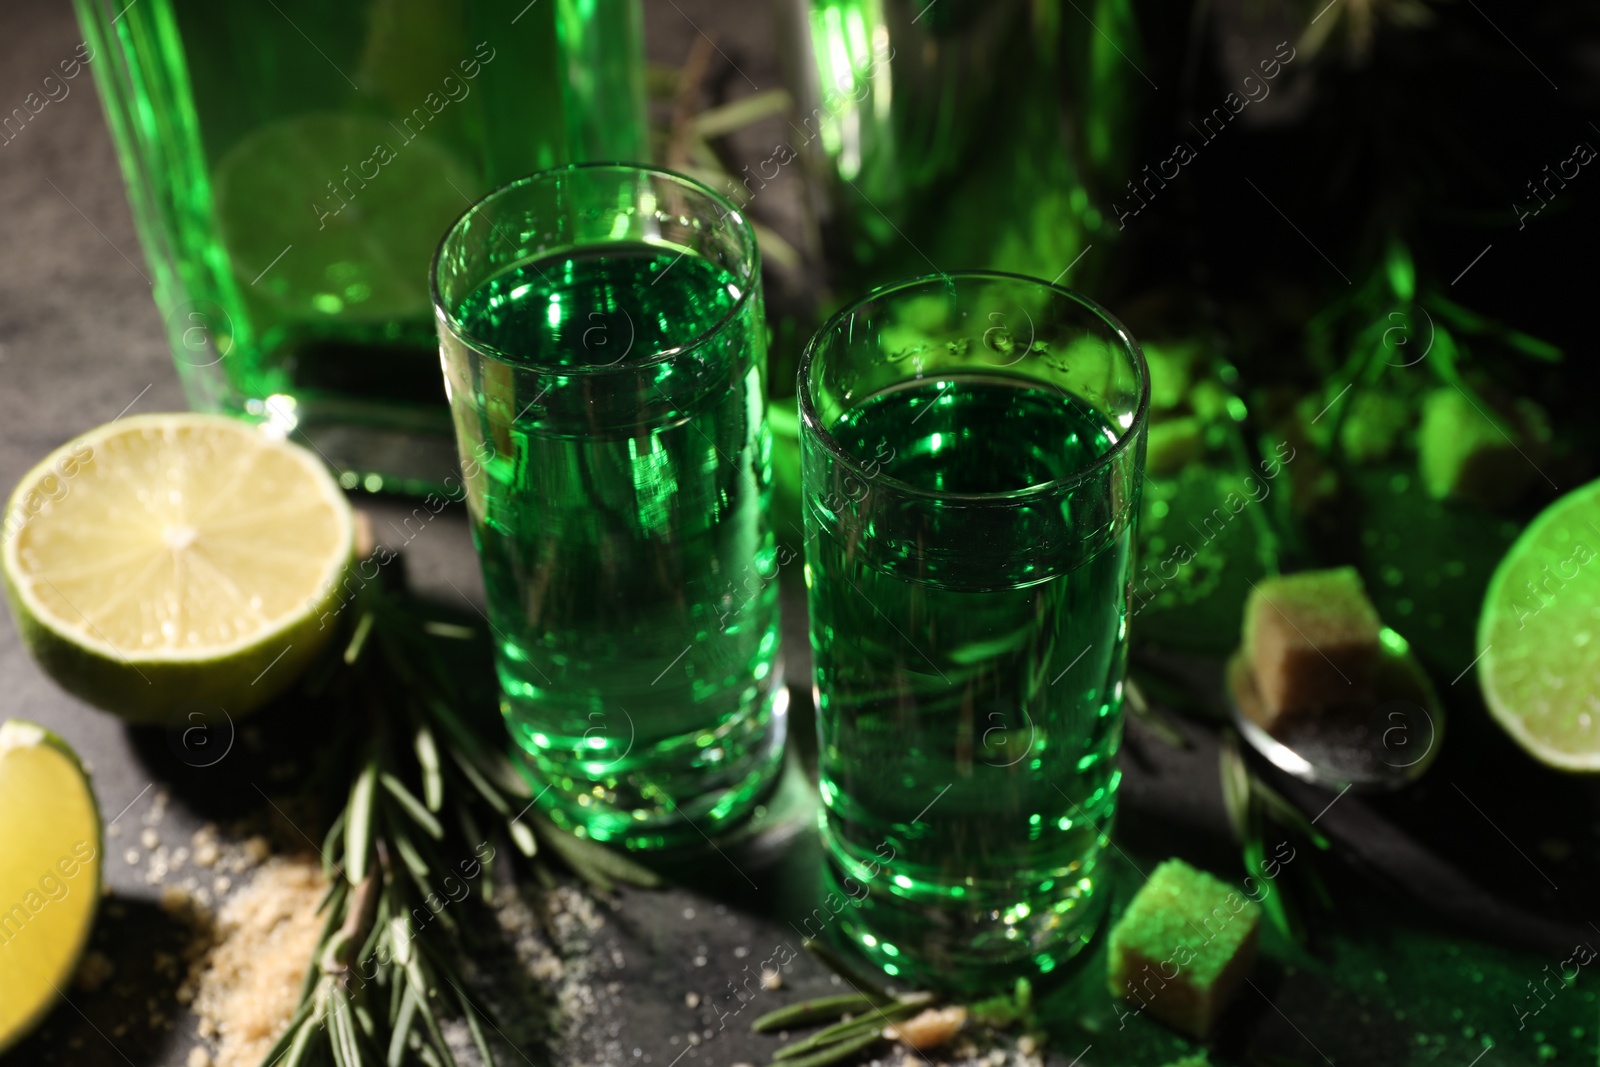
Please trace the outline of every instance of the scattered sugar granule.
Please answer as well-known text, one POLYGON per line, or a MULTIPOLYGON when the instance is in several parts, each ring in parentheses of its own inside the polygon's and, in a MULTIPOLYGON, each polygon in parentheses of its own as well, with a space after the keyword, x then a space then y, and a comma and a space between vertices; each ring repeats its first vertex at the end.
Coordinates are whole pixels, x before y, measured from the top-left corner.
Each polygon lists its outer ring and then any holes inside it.
POLYGON ((85 992, 93 992, 99 989, 114 973, 115 968, 110 959, 99 951, 90 951, 84 955, 74 978, 74 983, 77 988, 85 992))
POLYGON ((160 908, 169 915, 182 915, 191 908, 191 898, 189 893, 180 886, 171 885, 163 887, 160 897, 160 908))
POLYGON ((270 846, 266 838, 260 835, 254 835, 244 843, 244 857, 250 866, 256 866, 266 861, 271 853, 270 846))
POLYGON ((279 858, 267 861, 250 882, 230 898, 217 917, 217 940, 190 973, 195 990, 194 1004, 202 1037, 215 1037, 214 1067, 257 1067, 288 1022, 298 1004, 306 963, 315 949, 323 920, 315 911, 328 886, 315 859, 279 858))

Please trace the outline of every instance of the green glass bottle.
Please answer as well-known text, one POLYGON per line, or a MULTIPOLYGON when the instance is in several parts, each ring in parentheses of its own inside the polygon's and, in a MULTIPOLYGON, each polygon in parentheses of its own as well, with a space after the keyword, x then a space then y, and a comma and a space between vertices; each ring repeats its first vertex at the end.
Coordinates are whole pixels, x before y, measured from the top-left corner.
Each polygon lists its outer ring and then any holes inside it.
POLYGON ((991 269, 1024 273, 1079 286, 1108 274, 1108 253, 1121 234, 1103 209, 1129 170, 1132 120, 1144 87, 1135 64, 1142 50, 1130 0, 1085 0, 1076 7, 1054 0, 779 0, 779 40, 795 105, 787 144, 809 170, 833 284, 841 296, 928 271, 991 269))
POLYGON ((450 421, 440 381, 427 279, 429 259, 448 224, 488 189, 522 174, 584 158, 639 159, 647 154, 639 0, 560 0, 556 3, 495 3, 476 0, 369 0, 351 5, 282 0, 264 4, 217 4, 196 0, 75 0, 114 137, 176 361, 191 406, 269 422, 318 448, 347 486, 418 492, 441 484, 454 468, 450 421))

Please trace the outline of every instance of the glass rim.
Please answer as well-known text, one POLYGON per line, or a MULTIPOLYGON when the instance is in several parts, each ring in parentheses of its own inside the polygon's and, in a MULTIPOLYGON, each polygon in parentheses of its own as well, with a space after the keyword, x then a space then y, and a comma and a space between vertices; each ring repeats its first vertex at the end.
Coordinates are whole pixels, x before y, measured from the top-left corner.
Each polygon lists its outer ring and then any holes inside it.
POLYGON ((802 355, 798 368, 797 394, 802 436, 809 430, 834 459, 869 481, 881 481, 905 496, 978 504, 1001 503, 1056 493, 1079 486, 1116 461, 1140 435, 1147 424, 1151 395, 1148 367, 1139 343, 1121 322, 1100 304, 1076 291, 1035 277, 1012 272, 972 270, 926 274, 875 288, 835 313, 813 334, 802 355), (821 423, 809 376, 824 337, 834 334, 844 321, 868 303, 931 284, 955 281, 982 281, 1023 282, 1064 297, 1081 307, 1109 329, 1130 356, 1139 382, 1139 397, 1130 424, 1110 449, 1071 475, 1012 490, 982 493, 954 492, 924 489, 880 471, 869 475, 864 463, 841 446, 835 436, 821 423))
MULTIPOLYGON (((760 251, 751 222, 737 204, 697 179, 657 165, 616 161, 590 161, 543 169, 503 183, 475 200, 448 224, 429 263, 429 293, 434 313, 448 330, 477 354, 517 371, 564 377, 602 377, 636 372, 674 359, 708 344, 742 313, 761 286, 760 251), (603 366, 543 367, 518 359, 472 335, 440 296, 439 279, 446 246, 465 221, 491 201, 523 188, 552 183, 562 176, 578 172, 608 172, 646 174, 666 180, 709 200, 712 204, 729 208, 717 221, 733 220, 741 249, 751 266, 751 279, 725 315, 686 342, 652 354, 647 358, 603 366)), ((548 254, 559 254, 563 249, 552 249, 548 254)), ((679 257, 693 254, 685 248, 679 257)), ((571 250, 589 246, 570 245, 571 250)))

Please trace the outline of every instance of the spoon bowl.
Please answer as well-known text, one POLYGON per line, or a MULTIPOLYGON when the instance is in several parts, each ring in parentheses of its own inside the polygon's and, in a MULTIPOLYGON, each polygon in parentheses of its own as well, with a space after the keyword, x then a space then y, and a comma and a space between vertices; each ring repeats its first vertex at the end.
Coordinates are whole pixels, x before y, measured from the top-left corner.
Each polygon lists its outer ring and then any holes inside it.
POLYGON ((1231 715, 1241 736, 1274 766, 1297 778, 1326 788, 1378 792, 1396 790, 1418 779, 1435 760, 1443 738, 1445 715, 1433 686, 1402 636, 1385 626, 1380 635, 1380 649, 1375 678, 1375 697, 1371 702, 1329 708, 1313 712, 1288 712, 1272 720, 1264 712, 1251 665, 1241 648, 1228 660, 1227 675, 1231 715))

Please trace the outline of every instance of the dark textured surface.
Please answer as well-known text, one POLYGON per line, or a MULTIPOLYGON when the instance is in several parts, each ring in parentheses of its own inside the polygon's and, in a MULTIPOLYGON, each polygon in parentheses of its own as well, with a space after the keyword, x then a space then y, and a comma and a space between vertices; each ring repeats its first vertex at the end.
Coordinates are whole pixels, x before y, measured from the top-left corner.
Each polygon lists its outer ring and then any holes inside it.
MULTIPOLYGON (((10 486, 48 449, 121 413, 175 410, 183 406, 98 102, 86 72, 0 151, 0 485, 10 486)), ((1496 1045, 1485 1064, 1525 1063, 1593 1060, 1594 997, 1587 987, 1565 992, 1546 1019, 1548 1033, 1514 1026, 1513 1001, 1561 955, 1514 955, 1440 932, 1393 887, 1406 884, 1406 844, 1375 809, 1350 798, 1319 825, 1367 844, 1359 860, 1380 879, 1334 879, 1338 922, 1327 921, 1319 960, 1269 939, 1267 964, 1226 1046, 1261 1063, 1435 1063, 1468 1065, 1492 1030, 1496 1045)), ((820 904, 817 845, 808 828, 789 838, 693 856, 675 870, 683 886, 657 894, 625 893, 596 936, 607 963, 595 1013, 573 1046, 580 1062, 733 1064, 766 1060, 777 1041, 745 1032, 754 1015, 831 984, 827 974, 803 956, 785 971, 783 991, 764 991, 735 1015, 731 989, 783 946, 799 948, 799 926, 820 904)), ((168 1007, 175 980, 158 975, 154 953, 177 950, 183 933, 156 905, 160 890, 121 854, 137 840, 159 792, 174 796, 158 831, 165 843, 184 843, 203 822, 251 814, 272 820, 256 789, 282 792, 273 764, 250 745, 212 768, 197 769, 176 758, 164 731, 135 734, 61 693, 23 653, 9 619, 0 624, 1 717, 31 718, 61 733, 90 762, 102 811, 122 828, 107 844, 109 896, 93 944, 115 964, 115 977, 98 993, 73 992, 34 1039, 3 1059, 6 1064, 181 1065, 194 1043, 194 1020, 168 1007), (173 1025, 148 1025, 159 1012, 173 1025)), ((1223 872, 1237 869, 1217 787, 1214 739, 1195 729, 1191 747, 1179 751, 1134 730, 1126 750, 1121 862, 1134 884, 1134 868, 1173 851, 1223 872)), ((779 84, 764 5, 696 0, 649 0, 652 59, 678 65, 703 27, 714 28, 725 59, 713 81, 725 95, 738 96, 779 84)), ((1510 884, 1519 895, 1550 860, 1521 829, 1540 864, 1504 848, 1509 841, 1450 791, 1459 780, 1493 813, 1500 810, 1481 760, 1442 761, 1419 802, 1420 832, 1448 841, 1455 861, 1492 889, 1510 884)), ((1184 1045, 1144 1020, 1122 1021, 1099 987, 1094 954, 1076 977, 1046 995, 1057 1063, 1165 1063, 1184 1045)), ((0 113, 18 104, 80 41, 67 4, 9 1, 0 16, 0 113)), ((481 583, 462 516, 447 512, 404 546, 415 589, 463 612, 481 603, 481 583)), ((1489 936, 1505 935, 1494 901, 1483 896, 1474 928, 1489 936)), ((411 505, 371 501, 381 539, 411 505)), ((776 221, 798 197, 788 173, 770 195, 776 221)), ((1461 885, 1454 871, 1431 868, 1430 892, 1461 885)), ((1536 791, 1541 780, 1520 760, 1506 772, 1536 791)), ((1329 797, 1295 789, 1294 800, 1314 814, 1329 797)), ((542 1049, 506 1053, 505 1063, 544 1062, 542 1049)), ((797 777, 788 813, 805 816, 807 800, 797 777)), ((1589 794, 1561 782, 1562 803, 1581 804, 1589 794)), ((786 645, 804 647, 791 609, 786 645)), ((790 652, 790 679, 804 678, 804 662, 790 652)), ((797 732, 810 730, 808 714, 795 714, 797 732)), ((1587 825, 1574 835, 1594 847, 1587 825)))

